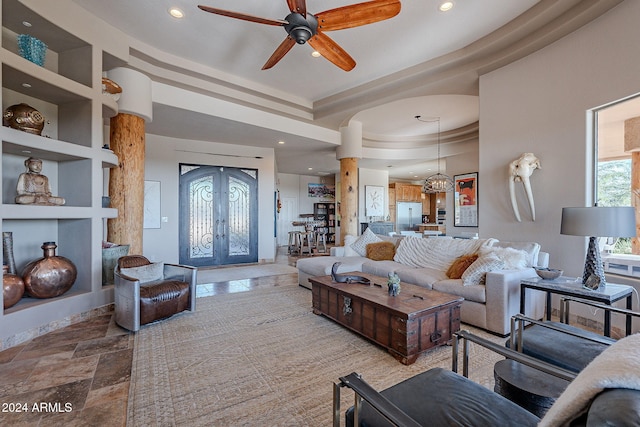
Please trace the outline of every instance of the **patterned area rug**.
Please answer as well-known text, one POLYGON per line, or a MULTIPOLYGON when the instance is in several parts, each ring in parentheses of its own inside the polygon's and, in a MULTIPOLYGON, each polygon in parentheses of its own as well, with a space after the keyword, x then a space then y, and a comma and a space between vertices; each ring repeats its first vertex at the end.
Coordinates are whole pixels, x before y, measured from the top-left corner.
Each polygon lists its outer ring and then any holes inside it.
MULTIPOLYGON (((169 320, 143 327, 136 336, 129 400, 127 425, 183 426, 329 426, 332 419, 332 383, 340 377, 355 371, 379 391, 434 366, 450 369, 451 347, 444 346, 421 355, 413 365, 403 366, 386 351, 324 317, 313 314, 311 310, 311 292, 292 283, 290 278, 288 284, 236 294, 225 294, 198 299, 197 311, 176 316, 169 320)), ((471 343, 470 378, 488 387, 493 388, 493 364, 502 358, 471 343)), ((342 412, 353 403, 353 393, 343 388, 341 406, 342 412)), ((503 339, 463 325, 466 329, 497 342, 503 339)))
POLYGON ((244 266, 225 267, 215 268, 202 268, 198 270, 198 284, 205 284, 210 283, 244 279, 249 279, 261 277, 297 273, 297 268, 284 264, 280 264, 274 263, 272 264, 264 264, 244 266))

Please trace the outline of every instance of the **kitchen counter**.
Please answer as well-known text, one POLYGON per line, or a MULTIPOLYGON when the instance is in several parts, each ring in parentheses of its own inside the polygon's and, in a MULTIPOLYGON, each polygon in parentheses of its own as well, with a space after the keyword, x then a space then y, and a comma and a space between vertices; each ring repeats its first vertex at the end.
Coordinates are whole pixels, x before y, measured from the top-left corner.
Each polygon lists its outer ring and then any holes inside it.
POLYGON ((445 225, 440 225, 436 223, 421 223, 423 224, 418 224, 418 231, 421 233, 425 231, 438 231, 442 233, 443 234, 445 233, 446 229, 445 225))

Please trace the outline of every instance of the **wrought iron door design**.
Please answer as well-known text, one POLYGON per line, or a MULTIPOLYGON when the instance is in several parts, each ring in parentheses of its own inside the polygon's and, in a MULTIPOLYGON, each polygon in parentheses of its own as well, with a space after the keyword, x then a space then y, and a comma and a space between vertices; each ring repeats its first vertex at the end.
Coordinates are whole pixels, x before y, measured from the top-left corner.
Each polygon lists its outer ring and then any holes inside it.
POLYGON ((257 170, 212 166, 190 165, 180 164, 180 230, 179 234, 180 250, 180 263, 189 265, 202 266, 257 262, 258 256, 257 252, 258 244, 257 174, 257 170))

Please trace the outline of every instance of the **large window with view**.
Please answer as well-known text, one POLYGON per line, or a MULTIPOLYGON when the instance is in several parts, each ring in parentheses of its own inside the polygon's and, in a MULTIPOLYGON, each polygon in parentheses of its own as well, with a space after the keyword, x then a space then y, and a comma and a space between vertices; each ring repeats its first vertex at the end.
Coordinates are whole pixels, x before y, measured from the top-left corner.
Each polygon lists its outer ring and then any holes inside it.
MULTIPOLYGON (((594 116, 597 130, 595 143, 597 158, 595 175, 596 179, 595 196, 598 206, 606 207, 621 206, 640 206, 640 151, 640 116, 640 95, 611 104, 596 111, 594 116)), ((637 238, 600 237, 600 247, 606 272, 622 275, 640 277, 640 242, 637 238)))

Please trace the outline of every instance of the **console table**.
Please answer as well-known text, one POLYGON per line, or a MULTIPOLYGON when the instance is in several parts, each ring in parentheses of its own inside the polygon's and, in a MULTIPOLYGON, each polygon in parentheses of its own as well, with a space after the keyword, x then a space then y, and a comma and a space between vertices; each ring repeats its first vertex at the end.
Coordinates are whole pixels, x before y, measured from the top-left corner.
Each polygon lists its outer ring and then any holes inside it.
MULTIPOLYGON (((538 277, 534 277, 521 281, 520 302, 520 312, 524 314, 526 289, 531 289, 546 292, 546 319, 551 320, 551 293, 571 296, 610 305, 619 300, 626 298, 626 309, 632 310, 632 303, 633 287, 626 285, 608 283, 596 290, 590 290, 583 287, 582 283, 574 278, 566 277, 561 277, 551 280, 545 280, 538 277)), ((609 311, 605 311, 604 316, 604 335, 610 338, 611 314, 609 311)), ((626 335, 631 335, 631 316, 626 316, 626 335)))

